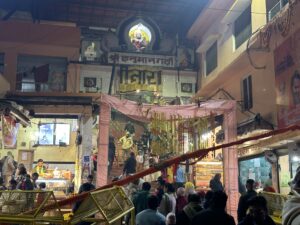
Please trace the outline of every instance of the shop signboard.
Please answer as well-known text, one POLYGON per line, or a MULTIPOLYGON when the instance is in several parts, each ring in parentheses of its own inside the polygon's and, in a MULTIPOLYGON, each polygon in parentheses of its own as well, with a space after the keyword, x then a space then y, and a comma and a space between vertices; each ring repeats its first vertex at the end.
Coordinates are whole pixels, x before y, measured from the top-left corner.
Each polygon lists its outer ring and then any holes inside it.
POLYGON ((136 53, 116 52, 110 52, 108 55, 108 63, 112 64, 125 65, 133 65, 146 66, 161 67, 174 68, 176 64, 175 56, 155 55, 136 53))
POLYGON ((155 70, 145 69, 133 67, 127 67, 123 66, 120 70, 120 82, 119 91, 122 93, 130 92, 139 90, 140 91, 145 91, 160 92, 162 89, 162 78, 161 71, 159 70, 155 70))
POLYGON ((275 49, 274 54, 275 71, 276 93, 277 114, 278 126, 280 128, 286 127, 300 122, 300 50, 300 29, 294 33, 294 34, 275 49))

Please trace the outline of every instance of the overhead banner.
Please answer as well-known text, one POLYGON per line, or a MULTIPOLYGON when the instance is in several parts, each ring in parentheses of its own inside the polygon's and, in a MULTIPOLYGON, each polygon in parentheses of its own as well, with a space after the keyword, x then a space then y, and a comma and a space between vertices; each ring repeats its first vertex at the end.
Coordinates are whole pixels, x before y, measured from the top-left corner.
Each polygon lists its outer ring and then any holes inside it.
POLYGON ((119 91, 123 93, 135 91, 140 90, 138 91, 143 91, 160 92, 162 89, 162 80, 161 71, 155 70, 144 70, 140 68, 122 66, 120 70, 120 82, 119 91))
POLYGON ((108 63, 112 64, 127 65, 151 66, 156 67, 165 67, 174 68, 176 64, 175 57, 175 56, 154 55, 135 53, 123 53, 110 52, 108 55, 108 63))
POLYGON ((4 148, 9 148, 13 149, 16 148, 17 142, 17 137, 19 124, 17 124, 15 120, 10 117, 4 116, 3 117, 3 122, 2 127, 3 131, 3 142, 4 148))
POLYGON ((275 49, 274 54, 275 70, 276 92, 277 114, 278 123, 278 127, 281 128, 289 126, 296 123, 300 122, 300 29, 292 35, 292 36, 282 43, 279 47, 275 49))

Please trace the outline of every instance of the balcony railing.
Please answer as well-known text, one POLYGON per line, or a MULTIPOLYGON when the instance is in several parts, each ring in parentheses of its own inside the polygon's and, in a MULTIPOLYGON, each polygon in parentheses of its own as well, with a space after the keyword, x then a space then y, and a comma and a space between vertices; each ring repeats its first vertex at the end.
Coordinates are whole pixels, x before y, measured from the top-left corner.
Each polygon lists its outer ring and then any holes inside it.
POLYGON ((280 0, 274 7, 269 10, 268 15, 268 21, 272 20, 273 17, 288 3, 288 0, 280 0))

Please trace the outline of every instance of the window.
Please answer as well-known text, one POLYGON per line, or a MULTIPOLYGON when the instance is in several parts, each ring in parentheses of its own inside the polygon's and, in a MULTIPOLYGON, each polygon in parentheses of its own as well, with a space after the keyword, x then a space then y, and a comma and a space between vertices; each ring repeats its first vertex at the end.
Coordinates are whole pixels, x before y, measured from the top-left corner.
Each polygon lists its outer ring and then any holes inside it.
POLYGON ((251 18, 251 5, 249 5, 245 11, 238 17, 234 23, 234 29, 235 43, 235 47, 236 49, 242 45, 251 35, 252 31, 251 18))
POLYGON ((252 79, 251 75, 250 75, 242 81, 242 92, 243 106, 243 110, 248 110, 252 108, 253 106, 252 89, 252 79))
POLYGON ((39 145, 69 145, 70 139, 70 124, 49 123, 48 123, 44 123, 39 125, 39 145))
POLYGON ((207 75, 209 75, 217 66, 217 40, 206 52, 205 58, 206 74, 207 75))
POLYGON ((17 74, 17 90, 25 92, 61 92, 65 91, 66 87, 67 62, 67 58, 55 57, 40 56, 24 55, 18 55, 17 74))
POLYGON ((269 22, 279 11, 280 13, 280 11, 288 2, 288 0, 267 0, 266 3, 267 9, 268 15, 267 13, 268 18, 267 18, 269 22))

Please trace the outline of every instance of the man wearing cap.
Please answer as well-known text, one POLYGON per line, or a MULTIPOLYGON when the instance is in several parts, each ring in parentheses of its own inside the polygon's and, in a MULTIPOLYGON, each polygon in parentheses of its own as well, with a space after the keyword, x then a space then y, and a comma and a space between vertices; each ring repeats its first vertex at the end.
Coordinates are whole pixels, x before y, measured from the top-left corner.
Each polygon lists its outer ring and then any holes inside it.
POLYGON ((47 168, 43 165, 44 161, 43 163, 43 159, 38 159, 37 164, 33 169, 32 173, 37 173, 40 175, 38 176, 43 176, 43 174, 47 172, 47 168))

